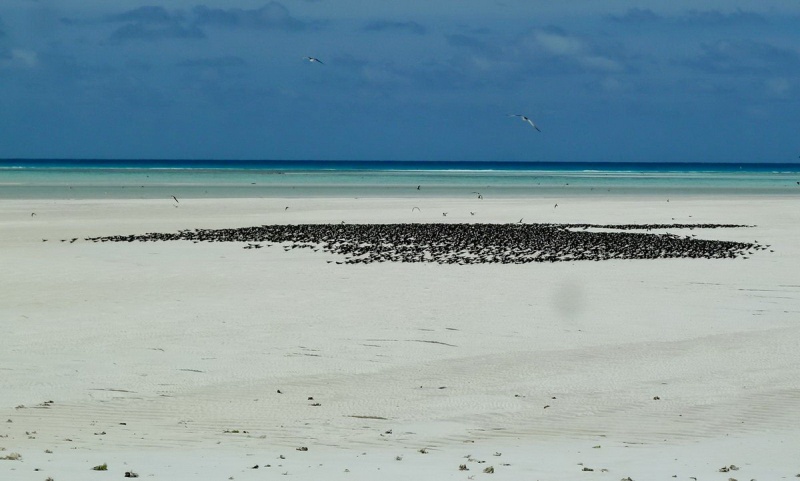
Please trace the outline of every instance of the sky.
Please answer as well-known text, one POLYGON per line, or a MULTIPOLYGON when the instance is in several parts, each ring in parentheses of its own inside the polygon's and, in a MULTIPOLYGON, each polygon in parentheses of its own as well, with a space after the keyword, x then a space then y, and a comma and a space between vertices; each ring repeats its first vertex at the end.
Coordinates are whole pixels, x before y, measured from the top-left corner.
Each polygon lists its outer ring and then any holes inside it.
POLYGON ((178 0, 155 2, 131 0, 2 0, 0 7, 0 158, 419 160, 643 162, 799 162, 800 148, 800 3, 796 0, 550 1, 528 0, 178 0), (542 131, 538 132, 511 114, 527 114, 542 131), (322 64, 306 61, 307 55, 321 59, 322 64))

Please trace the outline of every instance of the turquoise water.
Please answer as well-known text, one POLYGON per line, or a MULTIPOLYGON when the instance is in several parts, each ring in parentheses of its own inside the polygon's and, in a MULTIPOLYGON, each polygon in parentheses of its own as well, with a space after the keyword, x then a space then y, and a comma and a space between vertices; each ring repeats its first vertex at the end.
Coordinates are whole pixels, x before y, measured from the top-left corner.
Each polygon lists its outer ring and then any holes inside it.
POLYGON ((430 162, 289 162, 261 161, 180 161, 119 160, 109 161, 51 160, 46 161, 4 160, 0 162, 0 198, 94 199, 99 198, 164 198, 172 195, 189 198, 254 197, 402 197, 473 196, 478 192, 485 197, 509 197, 575 195, 651 195, 655 196, 700 195, 775 195, 800 196, 800 164, 627 164, 430 162))

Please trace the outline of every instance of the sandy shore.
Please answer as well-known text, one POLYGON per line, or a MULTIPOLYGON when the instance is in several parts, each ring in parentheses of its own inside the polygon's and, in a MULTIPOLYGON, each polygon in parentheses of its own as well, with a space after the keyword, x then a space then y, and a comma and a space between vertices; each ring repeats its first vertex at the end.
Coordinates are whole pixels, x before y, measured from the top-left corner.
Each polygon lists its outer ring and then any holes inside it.
POLYGON ((557 206, 544 199, 274 199, 59 201, 0 201, 0 320, 0 457, 21 458, 0 460, 0 479, 55 481, 120 478, 129 470, 149 479, 269 479, 284 475, 302 479, 538 479, 543 480, 791 479, 800 471, 800 241, 800 199, 751 197, 745 199, 685 198, 663 200, 629 198, 560 198, 557 206), (404 264, 336 265, 328 253, 270 247, 251 251, 231 243, 89 243, 83 237, 286 223, 516 222, 645 223, 718 223, 755 225, 747 228, 669 232, 701 238, 754 242, 771 246, 744 259, 624 260, 515 265, 468 265, 404 264), (106 462, 108 472, 91 471, 106 462))

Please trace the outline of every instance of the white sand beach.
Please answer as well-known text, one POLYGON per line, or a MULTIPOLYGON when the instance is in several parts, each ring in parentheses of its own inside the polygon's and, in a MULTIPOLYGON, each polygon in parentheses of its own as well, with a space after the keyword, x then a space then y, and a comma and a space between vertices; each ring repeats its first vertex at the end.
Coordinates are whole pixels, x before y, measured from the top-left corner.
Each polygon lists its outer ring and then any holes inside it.
POLYGON ((122 200, 0 200, 0 459, 0 480, 73 481, 122 478, 127 471, 154 480, 375 479, 605 480, 778 480, 800 474, 800 199, 789 197, 706 198, 583 197, 551 199, 240 199, 122 200), (675 234, 770 245, 744 259, 673 259, 483 265, 402 264, 336 265, 332 254, 273 246, 251 251, 236 243, 147 242, 93 243, 83 238, 195 229, 302 223, 515 222, 595 223, 717 223, 754 225, 731 229, 669 229, 675 234), (107 472, 91 470, 106 462, 107 472))

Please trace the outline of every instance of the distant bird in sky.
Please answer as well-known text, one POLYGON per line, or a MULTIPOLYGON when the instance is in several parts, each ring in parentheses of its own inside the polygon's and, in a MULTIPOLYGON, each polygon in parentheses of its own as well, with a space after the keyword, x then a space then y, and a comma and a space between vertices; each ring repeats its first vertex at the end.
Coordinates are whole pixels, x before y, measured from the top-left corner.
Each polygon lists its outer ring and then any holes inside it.
POLYGON ((477 198, 482 200, 483 198, 482 194, 478 192, 472 192, 473 194, 477 194, 477 198))
POLYGON ((523 121, 528 123, 536 130, 540 132, 542 132, 541 131, 535 123, 528 117, 524 115, 520 114, 512 114, 508 116, 514 117, 518 117, 523 121))
POLYGON ((178 199, 173 195, 172 198, 176 201, 174 202, 179 203, 178 199))
POLYGON ((309 56, 306 56, 305 59, 312 63, 316 62, 317 63, 324 65, 324 63, 320 60, 317 58, 309 56))
POLYGON ((415 206, 416 207, 412 207, 412 213, 415 209, 421 212, 420 208, 415 206))

